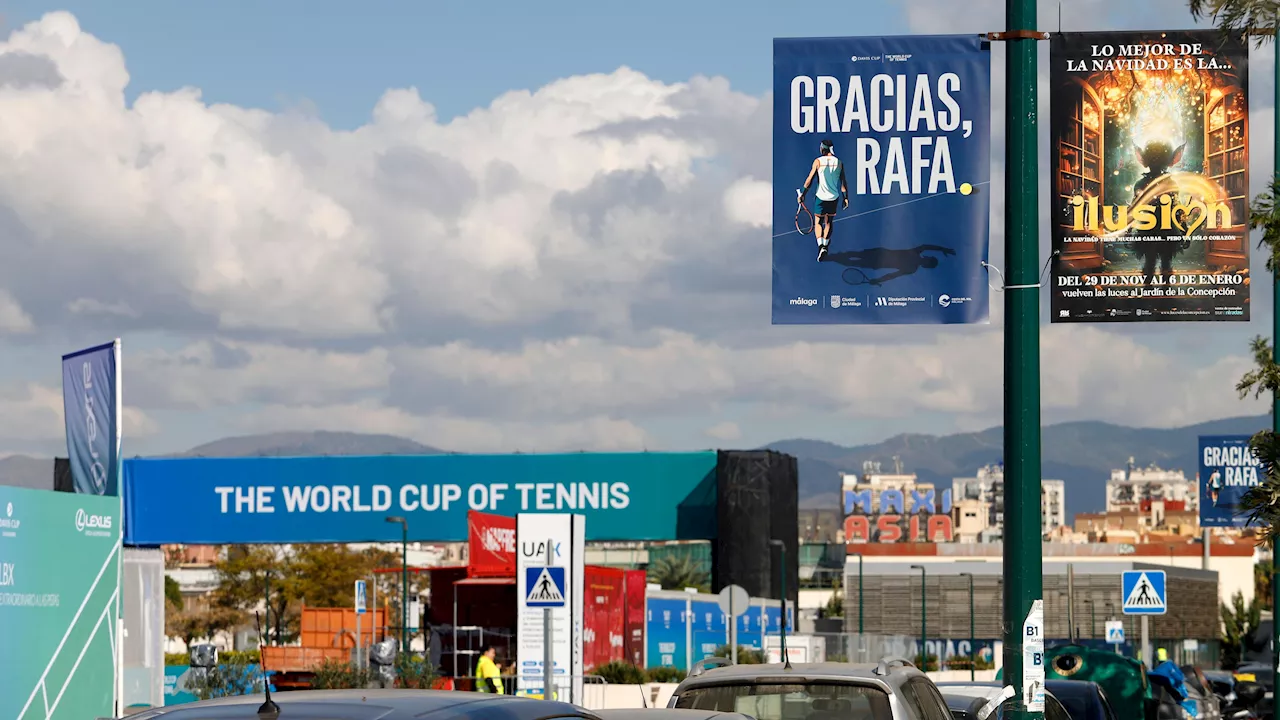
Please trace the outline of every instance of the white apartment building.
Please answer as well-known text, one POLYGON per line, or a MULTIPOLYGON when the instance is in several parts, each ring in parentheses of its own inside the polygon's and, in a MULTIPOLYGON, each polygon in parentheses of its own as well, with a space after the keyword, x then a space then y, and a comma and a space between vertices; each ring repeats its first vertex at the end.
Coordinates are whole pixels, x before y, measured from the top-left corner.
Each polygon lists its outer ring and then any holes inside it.
MULTIPOLYGON (((958 509, 956 527, 957 539, 961 542, 992 542, 1001 540, 1003 523, 1003 465, 993 464, 979 468, 974 478, 952 478, 953 501, 958 509), (980 517, 985 508, 985 519, 980 517)), ((1066 524, 1065 491, 1065 481, 1054 479, 1043 479, 1041 483, 1041 499, 1042 533, 1047 535, 1066 524)))
POLYGON ((1141 511, 1144 505, 1152 501, 1184 502, 1186 510, 1198 510, 1199 490, 1196 481, 1187 479, 1183 471, 1162 469, 1153 463, 1145 468, 1138 468, 1131 456, 1126 468, 1113 470, 1106 486, 1106 512, 1141 511))

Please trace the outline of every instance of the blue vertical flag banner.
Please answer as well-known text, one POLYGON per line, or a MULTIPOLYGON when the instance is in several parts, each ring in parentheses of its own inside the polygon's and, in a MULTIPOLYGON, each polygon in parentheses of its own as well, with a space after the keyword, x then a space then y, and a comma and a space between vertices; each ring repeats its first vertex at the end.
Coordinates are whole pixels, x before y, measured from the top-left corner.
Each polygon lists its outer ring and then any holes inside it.
POLYGON ((944 324, 989 322, 990 289, 986 267, 990 233, 991 99, 990 43, 977 35, 774 39, 772 324, 944 324))
POLYGON ((121 429, 120 340, 69 354, 62 357, 64 411, 69 461, 76 493, 117 496, 119 486, 121 429))
POLYGON ((1200 436, 1198 477, 1199 487, 1199 520, 1201 527, 1224 527, 1243 528, 1249 526, 1248 515, 1239 508, 1241 497, 1250 489, 1260 484, 1262 471, 1260 462, 1249 448, 1249 435, 1231 435, 1227 436, 1200 436))

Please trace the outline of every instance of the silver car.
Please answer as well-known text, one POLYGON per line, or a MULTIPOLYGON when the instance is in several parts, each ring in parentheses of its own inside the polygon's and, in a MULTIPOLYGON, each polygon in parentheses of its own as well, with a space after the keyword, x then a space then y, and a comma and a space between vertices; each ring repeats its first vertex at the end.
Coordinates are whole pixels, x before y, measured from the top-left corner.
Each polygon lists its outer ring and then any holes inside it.
POLYGON ((720 666, 691 676, 678 685, 668 706, 674 708, 740 713, 761 720, 951 720, 950 710, 934 683, 911 663, 901 659, 886 659, 877 664, 821 663, 817 664, 720 666))
POLYGON ((126 720, 412 720, 600 720, 593 712, 567 703, 484 693, 429 690, 371 689, 367 690, 313 690, 273 693, 271 699, 279 710, 262 714, 258 712, 266 699, 264 695, 228 697, 148 710, 132 716, 126 720))

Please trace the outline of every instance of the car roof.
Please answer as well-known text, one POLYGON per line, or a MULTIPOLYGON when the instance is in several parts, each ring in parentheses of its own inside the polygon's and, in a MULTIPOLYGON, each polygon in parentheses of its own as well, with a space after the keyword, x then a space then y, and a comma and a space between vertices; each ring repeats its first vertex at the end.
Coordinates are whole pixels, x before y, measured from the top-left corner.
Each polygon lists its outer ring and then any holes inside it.
POLYGON ((752 716, 739 713, 692 709, 657 708, 628 708, 624 709, 610 709, 593 711, 603 720, 746 720, 752 716))
POLYGON ((998 685, 975 684, 954 685, 938 684, 938 688, 944 697, 969 698, 979 698, 985 702, 1000 695, 1003 688, 998 685))
MULTIPOLYGON (((430 718, 434 720, 462 716, 478 720, 541 720, 545 718, 568 716, 595 718, 595 714, 568 703, 512 696, 437 690, 357 689, 353 690, 307 690, 273 694, 272 699, 281 709, 280 718, 286 720, 292 715, 300 720, 390 720, 404 718, 430 718)), ((235 718, 258 719, 257 708, 266 700, 263 694, 219 698, 150 710, 131 716, 129 720, 231 720, 235 718)))
POLYGON ((858 684, 894 687, 910 678, 924 675, 911 664, 860 663, 830 663, 798 663, 787 666, 780 664, 748 664, 730 665, 712 668, 696 676, 686 678, 676 689, 677 693, 699 686, 739 682, 756 682, 762 680, 775 680, 781 682, 814 681, 854 682, 858 684))
POLYGON ((1045 683, 1047 688, 1057 688, 1069 692, 1085 692, 1094 693, 1099 686, 1095 681, 1086 680, 1047 679, 1045 683))
POLYGON ((967 694, 956 694, 943 692, 943 698, 950 710, 955 711, 961 711, 976 717, 977 713, 990 702, 989 698, 976 696, 967 694))

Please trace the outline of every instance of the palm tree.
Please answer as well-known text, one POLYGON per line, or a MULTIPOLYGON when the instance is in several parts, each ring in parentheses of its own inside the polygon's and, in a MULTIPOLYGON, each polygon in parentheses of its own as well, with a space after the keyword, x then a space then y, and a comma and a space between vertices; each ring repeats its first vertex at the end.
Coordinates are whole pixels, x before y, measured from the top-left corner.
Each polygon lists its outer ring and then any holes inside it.
POLYGON ((1260 623, 1260 599, 1256 595, 1246 607, 1241 591, 1237 591, 1232 598, 1232 606, 1221 604, 1220 612, 1223 624, 1222 647, 1222 668, 1233 668, 1239 664, 1246 644, 1257 631, 1260 623))
POLYGON ((708 584, 706 571, 702 569, 697 561, 686 555, 665 555, 648 567, 648 576, 650 581, 659 583, 663 589, 673 589, 677 590, 690 587, 705 589, 708 584))
MULTIPOLYGON (((1188 0, 1191 14, 1197 21, 1206 16, 1211 17, 1216 26, 1225 33, 1237 36, 1241 33, 1261 29, 1271 29, 1275 27, 1280 8, 1280 3, 1275 0, 1188 0)), ((1256 41, 1260 45, 1265 42, 1265 36, 1258 35, 1256 41)))
MULTIPOLYGON (((1251 437, 1250 446, 1261 465, 1263 476, 1262 482, 1241 497, 1240 509, 1247 514, 1251 524, 1257 524, 1260 539, 1275 549, 1275 542, 1280 532, 1280 435, 1271 430, 1262 430, 1251 437)), ((1252 36, 1257 47, 1274 40, 1276 36, 1261 33, 1274 31, 1280 23, 1280 0, 1187 0, 1193 18, 1210 17, 1223 33, 1237 37, 1246 33, 1252 36)), ((1280 184, 1279 173, 1264 192, 1255 197, 1250 208, 1250 228, 1263 230, 1260 246, 1269 250, 1266 268, 1274 277, 1280 269, 1280 184)), ((1255 398, 1267 393, 1275 397, 1280 393, 1280 366, 1274 360, 1272 341, 1262 336, 1256 336, 1250 344, 1256 367, 1244 375, 1236 385, 1242 400, 1252 392, 1255 398)))

